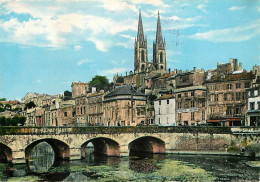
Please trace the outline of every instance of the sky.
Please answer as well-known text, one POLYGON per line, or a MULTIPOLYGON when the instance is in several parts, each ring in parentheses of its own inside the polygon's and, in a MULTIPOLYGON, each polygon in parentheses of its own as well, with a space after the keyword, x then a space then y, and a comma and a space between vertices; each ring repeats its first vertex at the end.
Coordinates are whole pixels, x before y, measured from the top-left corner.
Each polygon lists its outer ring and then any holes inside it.
POLYGON ((155 39, 158 10, 161 18, 162 33, 166 41, 166 48, 167 68, 174 69, 190 70, 194 67, 206 69, 216 68, 217 62, 226 63, 232 58, 237 58, 243 65, 244 69, 251 70, 253 66, 260 64, 260 0, 135 0, 34 0, 23 0, 19 1, 9 0, 0 0, 0 98, 4 97, 10 100, 21 99, 29 92, 35 92, 49 94, 58 94, 71 89, 71 83, 75 81, 88 82, 96 75, 104 75, 111 81, 115 74, 123 75, 134 69, 134 41, 137 34, 137 29, 139 10, 141 10, 144 30, 148 43, 148 60, 152 62, 152 44, 155 39))

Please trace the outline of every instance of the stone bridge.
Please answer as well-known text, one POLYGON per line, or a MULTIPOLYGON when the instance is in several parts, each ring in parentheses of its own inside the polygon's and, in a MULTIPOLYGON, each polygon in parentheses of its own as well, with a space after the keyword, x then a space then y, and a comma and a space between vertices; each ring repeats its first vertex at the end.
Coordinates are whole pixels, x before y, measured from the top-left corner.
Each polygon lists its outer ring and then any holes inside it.
POLYGON ((15 163, 25 162, 29 160, 31 151, 33 147, 42 142, 47 142, 54 150, 56 160, 61 159, 77 159, 84 158, 87 144, 91 142, 94 146, 94 151, 109 156, 127 156, 133 152, 160 153, 174 153, 197 154, 242 155, 260 157, 260 127, 243 127, 239 128, 223 127, 164 127, 152 126, 146 127, 141 127, 0 127, 0 160, 4 160, 15 163))

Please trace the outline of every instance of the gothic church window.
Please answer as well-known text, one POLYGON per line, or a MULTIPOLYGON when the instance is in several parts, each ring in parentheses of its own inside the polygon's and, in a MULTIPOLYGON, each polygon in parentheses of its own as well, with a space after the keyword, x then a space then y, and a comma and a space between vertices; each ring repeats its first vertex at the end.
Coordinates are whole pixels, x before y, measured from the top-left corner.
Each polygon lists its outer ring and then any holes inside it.
POLYGON ((163 53, 161 51, 160 56, 160 63, 163 63, 163 53))
POLYGON ((141 55, 141 61, 144 62, 145 61, 144 50, 142 50, 141 55))

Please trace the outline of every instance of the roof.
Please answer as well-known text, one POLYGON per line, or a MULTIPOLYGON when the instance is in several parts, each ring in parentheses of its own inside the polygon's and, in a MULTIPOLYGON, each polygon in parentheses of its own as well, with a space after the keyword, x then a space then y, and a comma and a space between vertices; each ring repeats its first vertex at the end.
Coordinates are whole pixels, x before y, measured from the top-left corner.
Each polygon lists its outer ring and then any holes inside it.
POLYGON ((200 90, 206 90, 206 87, 201 85, 202 86, 192 86, 176 89, 175 88, 174 93, 182 92, 185 91, 200 90))
POLYGON ((164 95, 159 98, 155 99, 157 100, 161 100, 174 98, 174 94, 166 94, 168 95, 164 95))
POLYGON ((243 80, 247 80, 254 79, 255 77, 255 75, 251 72, 243 71, 242 73, 230 74, 229 74, 224 77, 220 75, 215 75, 211 77, 212 78, 206 81, 208 82, 221 82, 230 81, 243 80))
MULTIPOLYGON (((131 95, 131 86, 129 85, 126 85, 118 87, 106 95, 105 98, 110 97, 121 95, 131 95)), ((138 91, 133 88, 133 95, 138 96, 145 96, 145 94, 144 94, 140 91, 138 91)))
POLYGON ((0 103, 5 104, 3 105, 8 104, 19 104, 20 102, 16 100, 12 100, 10 101, 0 101, 0 103))

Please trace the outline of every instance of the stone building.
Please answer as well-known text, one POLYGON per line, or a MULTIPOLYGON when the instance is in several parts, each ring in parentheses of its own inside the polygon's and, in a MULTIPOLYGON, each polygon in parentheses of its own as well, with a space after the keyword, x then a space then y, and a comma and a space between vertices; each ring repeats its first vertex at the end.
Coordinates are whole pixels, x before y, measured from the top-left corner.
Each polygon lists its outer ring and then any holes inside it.
POLYGON ((76 117, 76 121, 78 126, 84 125, 83 126, 87 124, 87 97, 86 95, 82 95, 75 98, 76 117))
POLYGON ((224 75, 216 75, 211 77, 208 81, 207 79, 206 84, 208 91, 207 97, 208 103, 208 120, 209 124, 214 125, 240 126, 245 124, 244 121, 247 108, 247 98, 246 89, 251 87, 253 81, 255 77, 253 73, 245 71, 233 72, 232 74, 224 75))
POLYGON ((197 69, 195 66, 194 69, 192 71, 186 72, 181 72, 179 73, 175 76, 176 88, 186 87, 193 86, 198 86, 203 85, 204 81, 204 73, 205 73, 203 69, 197 69))
POLYGON ((174 126, 176 125, 175 114, 175 98, 173 94, 168 94, 170 95, 164 95, 154 101, 155 117, 155 124, 165 126, 170 125, 174 126))
POLYGON ((176 102, 176 124, 179 125, 198 125, 206 123, 207 118, 206 101, 206 87, 201 85, 202 86, 193 86, 175 89, 174 91, 176 102))
POLYGON ((104 97, 103 107, 104 117, 104 125, 109 126, 135 126, 142 123, 144 124, 146 120, 146 108, 145 110, 146 102, 146 96, 142 93, 139 91, 137 91, 130 86, 129 85, 125 85, 115 89, 106 95, 104 97))
POLYGON ((72 97, 74 98, 82 95, 86 95, 89 90, 89 83, 83 82, 72 82, 72 86, 71 84, 72 90, 72 97))
POLYGON ((103 101, 104 91, 97 93, 92 93, 87 95, 87 108, 86 106, 87 112, 87 122, 91 124, 92 125, 103 125, 103 101))

